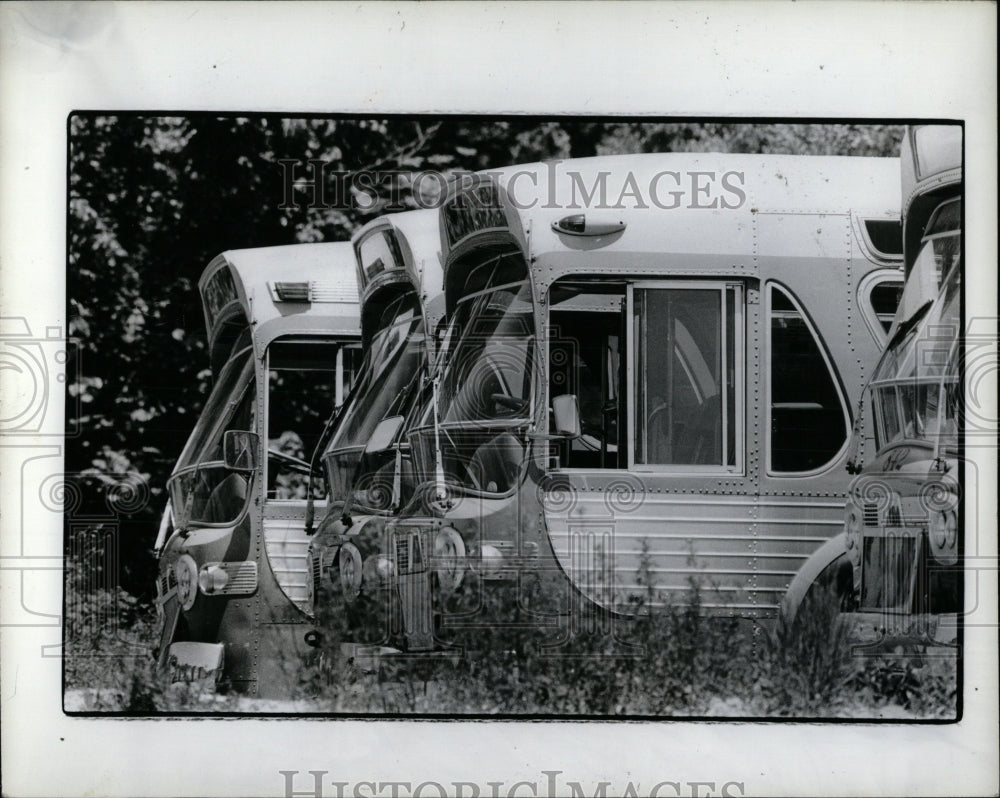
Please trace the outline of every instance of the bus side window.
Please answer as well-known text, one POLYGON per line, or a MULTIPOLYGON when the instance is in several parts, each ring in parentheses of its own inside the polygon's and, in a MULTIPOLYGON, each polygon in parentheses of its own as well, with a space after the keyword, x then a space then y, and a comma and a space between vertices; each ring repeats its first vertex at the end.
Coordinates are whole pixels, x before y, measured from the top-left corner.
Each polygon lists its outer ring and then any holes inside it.
POLYGON ((742 468, 738 439, 742 376, 741 349, 741 291, 737 286, 699 284, 636 288, 633 294, 634 386, 636 409, 634 462, 638 465, 675 466, 712 466, 730 469, 742 468))
POLYGON ((903 281, 901 277, 884 279, 873 286, 869 295, 869 301, 873 312, 883 330, 887 335, 891 328, 903 291, 903 281))
POLYGON ((564 443, 561 458, 562 466, 570 468, 625 468, 619 444, 619 430, 623 409, 619 400, 623 342, 621 333, 624 298, 621 291, 602 294, 575 293, 562 303, 567 309, 553 308, 550 314, 549 369, 549 398, 568 394, 576 396, 580 413, 581 435, 564 443))
POLYGON ((769 359, 770 383, 770 467, 774 473, 791 473, 812 471, 828 463, 841 449, 847 438, 849 426, 846 404, 816 334, 791 296, 775 284, 769 287, 770 331, 769 359))

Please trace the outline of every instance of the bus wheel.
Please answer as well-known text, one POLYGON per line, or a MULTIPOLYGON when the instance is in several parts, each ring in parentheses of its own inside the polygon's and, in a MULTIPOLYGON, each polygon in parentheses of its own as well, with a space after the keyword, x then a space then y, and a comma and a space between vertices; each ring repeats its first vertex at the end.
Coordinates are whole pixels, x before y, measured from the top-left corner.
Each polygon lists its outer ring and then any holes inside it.
POLYGON ((836 613, 853 611, 856 607, 853 570, 848 554, 845 535, 841 534, 823 544, 801 567, 789 586, 782 603, 780 615, 783 624, 787 626, 795 622, 807 605, 812 607, 820 603, 828 605, 836 613))
POLYGON ((837 626, 841 615, 856 609, 853 585, 853 570, 846 555, 841 555, 829 563, 811 583, 800 600, 792 607, 786 607, 779 622, 779 627, 784 627, 783 631, 795 638, 815 637, 828 639, 829 632, 837 626))
POLYGON ((854 579, 853 569, 847 555, 840 555, 823 570, 806 595, 806 602, 823 592, 837 605, 839 612, 850 612, 857 608, 853 581, 854 579))

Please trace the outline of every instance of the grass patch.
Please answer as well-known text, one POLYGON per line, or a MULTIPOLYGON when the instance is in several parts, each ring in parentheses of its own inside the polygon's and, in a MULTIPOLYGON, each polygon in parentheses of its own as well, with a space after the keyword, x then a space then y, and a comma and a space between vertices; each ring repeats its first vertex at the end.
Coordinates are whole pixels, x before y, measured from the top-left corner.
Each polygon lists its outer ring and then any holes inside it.
POLYGON ((285 663, 300 673, 299 690, 290 701, 274 702, 207 691, 198 686, 165 685, 156 670, 155 649, 160 627, 154 609, 120 590, 96 589, 83 578, 67 581, 65 682, 68 710, 103 712, 319 712, 409 715, 414 714, 645 717, 955 718, 957 695, 957 658, 932 648, 918 658, 889 655, 854 657, 831 597, 817 594, 805 604, 792 625, 779 618, 768 627, 733 618, 710 617, 701 605, 707 590, 694 581, 683 602, 648 611, 646 602, 659 597, 651 585, 646 600, 634 604, 631 618, 611 617, 581 603, 562 625, 513 629, 501 622, 528 619, 532 606, 544 604, 545 596, 491 594, 490 623, 451 634, 456 649, 443 655, 386 657, 372 673, 344 659, 332 634, 325 644, 323 668, 316 661, 285 663))

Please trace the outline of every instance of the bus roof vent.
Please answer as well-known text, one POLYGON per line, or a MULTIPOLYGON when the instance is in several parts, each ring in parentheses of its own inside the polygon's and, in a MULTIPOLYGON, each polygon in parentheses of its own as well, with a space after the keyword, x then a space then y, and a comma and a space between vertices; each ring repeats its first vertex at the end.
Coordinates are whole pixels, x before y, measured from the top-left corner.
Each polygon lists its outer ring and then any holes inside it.
POLYGON ((310 285, 310 298, 313 303, 356 303, 358 299, 356 288, 343 286, 333 281, 312 281, 310 285))
POLYGON ((357 303, 357 296, 355 291, 336 282, 332 281, 286 282, 279 281, 270 284, 274 300, 280 302, 323 303, 357 303))
POLYGON ((288 302, 308 302, 310 298, 310 287, 308 282, 274 282, 273 288, 277 301, 288 302))

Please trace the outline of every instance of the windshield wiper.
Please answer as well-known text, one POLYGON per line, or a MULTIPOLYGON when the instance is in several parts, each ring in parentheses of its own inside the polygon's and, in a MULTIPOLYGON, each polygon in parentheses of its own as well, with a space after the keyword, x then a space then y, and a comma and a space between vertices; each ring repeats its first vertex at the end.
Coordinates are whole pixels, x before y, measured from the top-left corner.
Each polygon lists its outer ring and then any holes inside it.
POLYGON ((443 462, 441 454, 440 436, 441 428, 439 420, 438 399, 438 393, 440 377, 439 370, 432 379, 432 403, 434 431, 435 475, 435 494, 437 501, 444 503, 447 498, 447 490, 445 482, 443 462))
POLYGON ((900 324, 895 333, 886 345, 883 356, 900 342, 900 341, 924 316, 932 305, 934 300, 926 300, 914 313, 910 318, 900 324))

